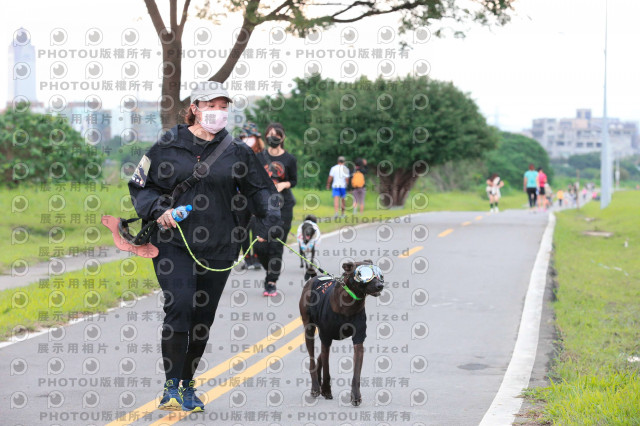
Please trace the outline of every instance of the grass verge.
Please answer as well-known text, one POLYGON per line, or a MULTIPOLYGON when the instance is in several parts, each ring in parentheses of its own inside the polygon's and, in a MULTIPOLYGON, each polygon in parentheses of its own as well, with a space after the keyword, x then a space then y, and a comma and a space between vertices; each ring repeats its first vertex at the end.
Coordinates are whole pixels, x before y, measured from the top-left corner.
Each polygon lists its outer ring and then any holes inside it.
POLYGON ((620 424, 640 424, 640 262, 640 225, 637 220, 640 209, 640 191, 616 192, 609 207, 601 211, 598 203, 590 203, 580 210, 565 211, 559 214, 554 237, 555 253, 558 287, 554 308, 561 347, 550 372, 551 386, 529 389, 526 394, 528 398, 544 403, 537 423, 589 425, 620 424), (583 231, 606 231, 614 233, 610 238, 585 236, 583 231))
POLYGON ((151 260, 138 257, 132 257, 119 261, 107 263, 92 271, 86 269, 67 273, 49 280, 19 288, 0 291, 0 340, 4 340, 14 335, 21 336, 26 331, 33 331, 43 327, 50 327, 66 323, 76 318, 100 312, 104 312, 109 308, 116 306, 122 301, 132 300, 136 297, 150 292, 158 288, 157 281, 151 260))

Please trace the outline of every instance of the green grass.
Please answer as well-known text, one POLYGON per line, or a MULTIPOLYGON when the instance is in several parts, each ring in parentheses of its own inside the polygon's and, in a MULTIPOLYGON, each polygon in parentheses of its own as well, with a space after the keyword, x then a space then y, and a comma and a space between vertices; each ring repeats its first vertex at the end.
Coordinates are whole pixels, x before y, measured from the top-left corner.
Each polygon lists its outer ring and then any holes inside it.
POLYGON ((135 215, 126 186, 96 185, 95 189, 82 185, 73 188, 68 182, 60 185, 50 184, 46 187, 38 186, 22 186, 15 189, 3 189, 0 195, 0 205, 6 206, 10 212, 0 224, 0 232, 4 239, 10 243, 10 249, 0 251, 0 272, 7 273, 15 260, 23 259, 30 264, 49 260, 50 257, 57 257, 99 246, 113 245, 112 235, 100 222, 101 216, 105 214, 129 217, 135 215))
POLYGON ((550 387, 530 389, 528 396, 544 402, 542 421, 577 425, 640 424, 640 362, 629 362, 629 357, 640 357, 640 225, 637 220, 640 209, 640 191, 615 192, 611 206, 601 211, 598 203, 590 203, 579 211, 565 211, 559 214, 554 239, 558 287, 554 310, 562 349, 554 361, 550 375, 552 382, 550 387), (608 231, 615 234, 609 238, 584 236, 582 232, 587 230, 608 231))
POLYGON ((132 257, 119 261, 103 264, 98 271, 81 270, 67 273, 59 277, 43 283, 34 283, 24 287, 0 291, 0 340, 5 340, 15 333, 21 333, 25 330, 33 331, 43 327, 48 327, 65 323, 72 319, 99 312, 104 312, 109 308, 116 306, 123 300, 130 300, 137 296, 151 292, 158 287, 152 263, 149 259, 132 257))

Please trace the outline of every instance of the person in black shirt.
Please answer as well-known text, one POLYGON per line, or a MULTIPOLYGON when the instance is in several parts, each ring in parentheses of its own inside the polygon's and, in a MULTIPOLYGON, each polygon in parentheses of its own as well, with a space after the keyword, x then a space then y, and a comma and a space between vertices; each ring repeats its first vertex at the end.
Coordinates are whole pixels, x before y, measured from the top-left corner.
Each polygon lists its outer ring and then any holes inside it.
MULTIPOLYGON (((249 231, 252 217, 251 209, 248 202, 243 202, 241 207, 236 210, 241 226, 247 230, 241 242, 242 250, 244 257, 244 262, 240 269, 261 269, 260 263, 254 249, 249 249, 252 237, 249 231)), ((247 122, 243 125, 239 135, 240 139, 249 146, 256 155, 260 155, 265 148, 265 144, 260 133, 257 128, 256 124, 252 122, 247 122)))
MULTIPOLYGON (((281 197, 281 216, 283 224, 282 239, 285 243, 291 227, 293 215, 293 208, 296 202, 295 198, 291 190, 297 183, 297 161, 295 157, 284 149, 285 133, 283 126, 279 123, 271 123, 266 127, 265 135, 268 146, 261 159, 264 167, 274 184, 281 197)), ((261 264, 266 270, 264 296, 277 296, 276 284, 282 268, 283 245, 276 241, 270 241, 263 243, 259 243, 254 246, 261 264)))
POLYGON ((236 140, 224 149, 218 159, 206 172, 203 177, 171 203, 167 201, 174 188, 191 175, 196 164, 204 160, 220 145, 227 135, 227 108, 231 98, 219 82, 201 82, 192 92, 190 105, 185 116, 186 124, 177 125, 163 135, 144 155, 128 185, 135 210, 144 221, 157 221, 164 229, 151 236, 151 241, 159 250, 158 256, 153 259, 154 269, 163 292, 165 316, 162 331, 161 347, 166 378, 164 393, 158 408, 168 410, 203 411, 204 405, 195 394, 193 376, 205 349, 220 297, 227 281, 230 271, 210 271, 199 266, 190 255, 171 215, 172 207, 191 204, 193 209, 187 218, 180 223, 185 238, 195 257, 210 268, 221 269, 229 268, 238 256, 241 239, 234 234, 243 230, 231 205, 239 195, 249 198, 256 218, 254 234, 264 238, 274 238, 280 225, 280 211, 275 188, 252 150, 243 142, 236 140), (181 379, 183 388, 178 388, 181 379))

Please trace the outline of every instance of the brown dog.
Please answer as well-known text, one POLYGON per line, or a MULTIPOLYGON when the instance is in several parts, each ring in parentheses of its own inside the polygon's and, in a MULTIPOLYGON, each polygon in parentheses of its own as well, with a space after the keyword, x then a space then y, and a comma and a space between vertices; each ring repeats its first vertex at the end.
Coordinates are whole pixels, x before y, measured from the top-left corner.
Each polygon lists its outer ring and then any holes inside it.
POLYGON ((344 274, 338 278, 328 276, 314 277, 307 281, 303 289, 299 305, 301 317, 305 328, 305 340, 310 359, 310 371, 312 383, 311 395, 316 397, 321 394, 327 399, 332 399, 329 366, 329 354, 332 341, 352 337, 354 348, 354 371, 351 392, 351 404, 357 406, 361 404, 360 379, 364 351, 363 344, 366 337, 366 324, 365 299, 367 295, 379 296, 384 287, 384 280, 380 269, 369 260, 361 262, 343 264, 344 274), (321 353, 316 362, 314 358, 314 340, 317 327, 321 342, 321 353))

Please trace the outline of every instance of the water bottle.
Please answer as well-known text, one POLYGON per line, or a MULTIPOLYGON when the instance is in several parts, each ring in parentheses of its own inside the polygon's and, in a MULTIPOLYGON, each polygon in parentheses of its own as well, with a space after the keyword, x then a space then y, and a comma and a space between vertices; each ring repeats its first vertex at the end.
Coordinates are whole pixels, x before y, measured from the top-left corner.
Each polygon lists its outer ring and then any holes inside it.
MULTIPOLYGON (((187 218, 187 217, 192 209, 192 205, 187 205, 185 206, 180 206, 172 210, 171 214, 173 218, 176 222, 179 222, 187 218)), ((167 230, 169 228, 166 228, 161 225, 158 227, 163 231, 167 230)))
POLYGON ((185 206, 180 206, 174 209, 171 214, 173 218, 176 222, 179 222, 187 218, 188 215, 191 210, 192 212, 192 207, 191 205, 187 205, 185 206))

